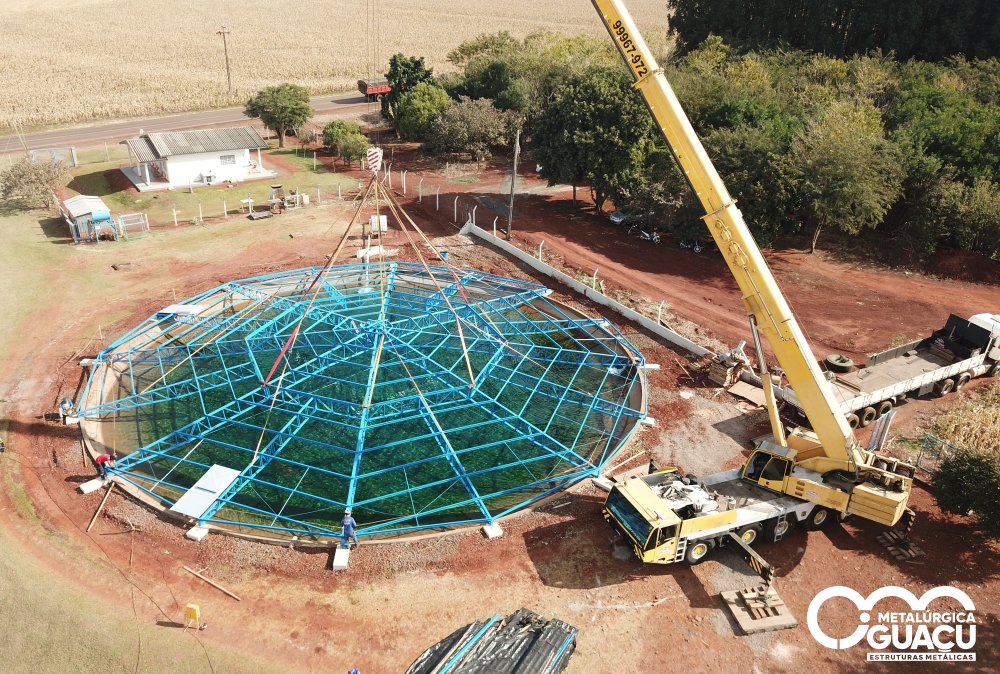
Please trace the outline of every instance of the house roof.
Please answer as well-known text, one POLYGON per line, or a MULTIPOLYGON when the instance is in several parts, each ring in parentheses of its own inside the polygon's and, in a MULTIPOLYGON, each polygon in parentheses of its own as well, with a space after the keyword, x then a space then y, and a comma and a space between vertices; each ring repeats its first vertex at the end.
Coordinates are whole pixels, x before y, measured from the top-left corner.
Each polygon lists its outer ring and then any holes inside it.
POLYGON ((65 208, 73 219, 99 211, 106 211, 110 210, 100 197, 95 196, 80 195, 64 200, 65 208))
POLYGON ((190 131, 146 134, 126 142, 141 163, 157 161, 164 158, 174 156, 248 149, 265 149, 269 147, 252 126, 190 131))

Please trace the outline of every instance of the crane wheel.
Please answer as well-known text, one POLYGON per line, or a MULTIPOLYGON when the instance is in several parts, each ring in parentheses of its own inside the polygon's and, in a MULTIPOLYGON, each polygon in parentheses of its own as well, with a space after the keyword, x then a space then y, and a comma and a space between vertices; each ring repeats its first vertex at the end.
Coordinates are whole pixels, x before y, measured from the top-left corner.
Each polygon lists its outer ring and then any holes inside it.
POLYGON ((793 517, 789 516, 785 521, 779 523, 775 518, 765 523, 763 531, 766 541, 770 543, 774 543, 788 535, 794 528, 795 521, 793 517))
POLYGON ((813 531, 821 529, 831 520, 831 511, 824 507, 818 507, 809 515, 805 522, 805 528, 808 530, 813 531))
POLYGON ((943 397, 949 394, 954 390, 955 384, 954 380, 948 378, 936 384, 934 388, 934 395, 938 397, 943 397))
POLYGON ((879 417, 883 416, 893 409, 892 402, 887 400, 882 402, 878 405, 877 412, 877 416, 879 417))
POLYGON ((737 531, 737 535, 741 538, 746 545, 753 546, 757 541, 759 539, 762 528, 760 524, 755 523, 744 526, 737 531))
POLYGON ((860 421, 856 414, 851 413, 851 414, 846 415, 846 419, 851 429, 855 429, 859 427, 860 421))
POLYGON ((706 539, 693 542, 688 546, 685 556, 685 560, 691 565, 697 565, 703 562, 708 556, 715 546, 715 541, 711 539, 706 539))
POLYGON ((875 419, 877 416, 877 411, 872 407, 865 407, 860 416, 860 426, 865 427, 869 426, 875 419))
POLYGON ((970 372, 965 372, 960 374, 956 382, 954 387, 954 391, 961 391, 965 386, 971 380, 972 376, 970 372))
POLYGON ((1000 375, 1000 360, 999 362, 994 363, 992 367, 989 371, 988 376, 995 377, 1000 375))

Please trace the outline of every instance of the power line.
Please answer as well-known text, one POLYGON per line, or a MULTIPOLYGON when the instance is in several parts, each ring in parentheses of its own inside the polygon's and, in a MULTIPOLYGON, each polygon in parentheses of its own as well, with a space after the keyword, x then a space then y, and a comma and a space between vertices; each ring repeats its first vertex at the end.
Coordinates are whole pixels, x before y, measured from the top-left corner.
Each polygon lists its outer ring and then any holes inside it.
POLYGON ((231 32, 227 30, 225 25, 222 25, 220 30, 215 34, 222 36, 223 40, 227 75, 228 88, 228 92, 231 96, 232 92, 231 74, 228 53, 227 37, 231 32))

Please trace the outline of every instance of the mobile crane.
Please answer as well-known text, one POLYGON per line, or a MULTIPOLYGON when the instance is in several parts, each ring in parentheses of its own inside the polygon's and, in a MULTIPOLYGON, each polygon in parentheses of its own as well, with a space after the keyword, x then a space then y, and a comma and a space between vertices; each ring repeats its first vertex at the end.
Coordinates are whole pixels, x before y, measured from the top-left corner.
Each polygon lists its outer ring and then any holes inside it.
MULTIPOLYGON (((905 548, 914 513, 906 507, 915 467, 860 447, 768 265, 676 97, 621 0, 592 0, 661 132, 707 214, 703 218, 741 290, 756 351, 774 441, 761 442, 742 467, 699 479, 666 468, 612 487, 603 510, 604 517, 631 545, 642 562, 665 564, 677 562, 699 563, 717 546, 733 542, 758 573, 765 564, 748 546, 762 535, 773 542, 780 539, 798 522, 816 530, 832 519, 856 515, 891 527, 902 519, 904 532, 896 534, 894 541, 905 548), (779 413, 760 337, 767 340, 812 428, 785 431, 779 413)), ((774 570, 761 575, 769 582, 774 570)))

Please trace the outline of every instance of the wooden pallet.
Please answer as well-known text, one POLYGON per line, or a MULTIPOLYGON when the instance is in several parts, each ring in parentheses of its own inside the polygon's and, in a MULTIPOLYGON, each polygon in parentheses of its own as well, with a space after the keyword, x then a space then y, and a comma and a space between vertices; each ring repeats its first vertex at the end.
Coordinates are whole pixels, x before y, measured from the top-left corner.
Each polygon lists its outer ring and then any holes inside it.
POLYGON ((896 560, 903 561, 926 555, 925 552, 913 543, 908 541, 899 531, 893 530, 888 530, 877 536, 877 540, 896 560))
POLYGON ((794 628, 798 623, 774 589, 761 586, 754 588, 746 588, 740 591, 727 591, 720 594, 744 634, 748 635, 765 632, 794 628))

